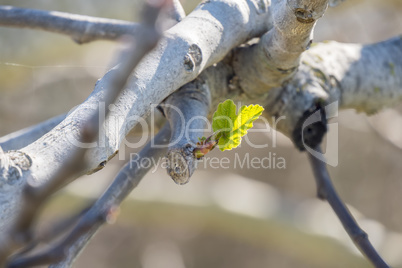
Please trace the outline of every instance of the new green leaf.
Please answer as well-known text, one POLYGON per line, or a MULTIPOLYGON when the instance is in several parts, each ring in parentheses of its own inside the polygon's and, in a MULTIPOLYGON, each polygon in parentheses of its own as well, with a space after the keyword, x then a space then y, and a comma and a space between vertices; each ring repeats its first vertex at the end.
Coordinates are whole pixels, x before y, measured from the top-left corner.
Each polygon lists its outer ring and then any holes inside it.
POLYGON ((217 133, 216 136, 219 139, 218 146, 221 151, 230 150, 239 146, 241 142, 242 137, 247 134, 247 130, 253 126, 253 122, 261 115, 264 109, 260 105, 256 105, 242 106, 238 114, 236 114, 237 108, 233 101, 229 99, 224 102, 219 104, 217 110, 214 114, 212 128, 213 126, 213 131, 217 133))

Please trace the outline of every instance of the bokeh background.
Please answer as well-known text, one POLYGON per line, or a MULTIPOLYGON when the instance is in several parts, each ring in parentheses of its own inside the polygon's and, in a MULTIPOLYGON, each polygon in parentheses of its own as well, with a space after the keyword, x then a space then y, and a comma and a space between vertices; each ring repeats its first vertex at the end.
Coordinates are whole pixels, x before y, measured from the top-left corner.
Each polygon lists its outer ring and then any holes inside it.
MULTIPOLYGON (((210 156, 230 158, 233 162, 236 152, 241 159, 246 156, 264 158, 269 152, 285 159, 286 169, 271 168, 265 169, 242 168, 226 169, 200 168, 186 186, 176 186, 161 167, 147 175, 138 187, 123 204, 116 224, 104 226, 77 261, 76 267, 100 267, 187 268, 210 267, 225 268, 256 267, 371 267, 357 251, 327 204, 316 199, 314 180, 305 154, 298 152, 287 138, 279 134, 274 148, 272 133, 250 133, 248 137, 255 144, 268 143, 268 148, 254 149, 246 144, 232 152, 212 152, 210 156)), ((84 100, 90 93, 96 81, 107 69, 117 45, 113 42, 101 41, 79 46, 65 36, 38 31, 0 27, 0 136, 66 112, 84 100)), ((336 188, 380 252, 393 267, 402 267, 402 164, 402 127, 401 106, 381 112, 369 118, 350 110, 341 112, 333 122, 339 125, 339 165, 329 169, 336 188)), ((402 33, 402 0, 349 0, 337 7, 329 10, 316 26, 314 41, 332 40, 357 43, 374 43, 402 33)), ((126 154, 115 158, 100 172, 79 179, 53 198, 43 214, 39 228, 46 228, 53 222, 80 210, 91 200, 99 196, 134 150, 126 149, 126 154)), ((0 0, 0 4, 128 20, 137 20, 142 1, 71 0, 67 1, 33 0, 0 0)), ((187 14, 197 5, 197 1, 187 0, 183 2, 187 14)), ((265 128, 261 124, 256 128, 265 128)))

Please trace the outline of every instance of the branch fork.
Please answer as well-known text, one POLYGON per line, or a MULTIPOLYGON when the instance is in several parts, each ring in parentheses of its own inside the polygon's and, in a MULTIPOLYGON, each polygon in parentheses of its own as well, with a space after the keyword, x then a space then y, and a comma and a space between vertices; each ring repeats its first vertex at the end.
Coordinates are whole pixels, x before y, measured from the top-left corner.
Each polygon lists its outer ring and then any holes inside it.
MULTIPOLYGON (((186 184, 196 168, 197 160, 216 146, 217 138, 213 135, 200 141, 205 127, 211 104, 223 98, 254 99, 263 103, 270 118, 287 117, 286 121, 279 121, 278 129, 293 140, 300 150, 306 144, 316 148, 326 131, 325 115, 321 107, 332 100, 339 100, 341 108, 352 108, 369 113, 394 103, 402 97, 402 75, 402 64, 393 60, 402 57, 402 42, 400 37, 369 46, 329 43, 312 46, 312 34, 315 22, 325 13, 329 0, 283 0, 274 2, 271 7, 269 1, 259 0, 233 1, 229 0, 205 2, 184 20, 184 12, 178 0, 173 0, 172 18, 181 23, 170 29, 154 51, 144 59, 139 68, 131 75, 132 69, 151 46, 147 46, 143 53, 133 54, 131 59, 108 72, 96 86, 94 92, 79 109, 82 114, 86 113, 85 104, 91 107, 106 95, 109 103, 115 102, 116 96, 111 89, 125 89, 115 103, 120 117, 129 118, 133 116, 143 117, 149 112, 151 104, 163 102, 161 106, 168 123, 154 139, 164 144, 170 142, 167 154, 168 173, 177 184, 186 184), (304 120, 317 112, 325 119, 317 122, 316 127, 303 133, 304 120), (235 48, 255 37, 261 37, 260 42, 235 48), (316 56, 324 55, 324 61, 316 56)), ((58 130, 50 132, 35 142, 31 141, 29 147, 18 142, 12 145, 10 137, 0 143, 9 152, 5 153, 0 149, 0 175, 8 177, 16 176, 27 187, 25 192, 43 201, 46 197, 81 172, 92 171, 115 153, 127 131, 120 126, 117 136, 108 133, 112 145, 93 154, 93 163, 81 166, 85 151, 76 151, 58 136, 58 130), (78 160, 79 171, 70 172, 68 165, 59 170, 60 164, 52 170, 54 176, 44 175, 43 164, 34 157, 39 150, 42 158, 57 163, 59 152, 65 151, 78 160), (37 180, 45 186, 36 188, 34 183, 26 182, 31 174, 38 176, 37 180), (44 145, 47 139, 52 140, 52 145, 44 145), (51 153, 43 153, 50 147, 54 147, 51 153)), ((73 229, 51 249, 35 256, 10 260, 10 267, 17 267, 58 262, 50 267, 69 267, 78 254, 100 226, 106 221, 115 217, 116 207, 139 182, 149 169, 141 167, 135 168, 126 165, 119 173, 113 183, 96 203, 83 213, 73 229)), ((0 25, 37 28, 65 34, 83 43, 98 39, 114 39, 125 31, 136 31, 136 24, 107 20, 98 22, 94 28, 73 28, 79 23, 89 26, 95 18, 68 16, 74 23, 63 28, 53 24, 42 26, 43 22, 30 20, 29 12, 54 21, 65 21, 64 14, 0 7, 0 25), (19 25, 13 18, 1 16, 8 9, 10 15, 20 14, 20 20, 25 21, 25 25, 19 25), (114 30, 104 29, 112 24, 114 30), (100 34, 102 28, 107 32, 100 34)), ((324 165, 310 156, 317 182, 319 198, 328 200, 354 242, 376 267, 388 267, 371 245, 365 233, 360 229, 335 192, 324 165)), ((18 218, 14 226, 0 242, 0 266, 11 251, 30 240, 30 227, 40 203, 32 202, 22 209, 31 211, 18 218), (18 232, 24 228, 29 232, 18 232)), ((58 127, 65 128, 71 124, 89 142, 99 126, 97 121, 92 125, 81 118, 69 116, 58 127), (83 130, 82 125, 92 126, 83 130)), ((140 153, 141 157, 160 156, 165 152, 148 144, 140 153)), ((58 123, 60 118, 47 124, 33 136, 37 139, 58 123)), ((154 6, 146 20, 154 20, 161 6, 154 6)), ((20 197, 21 188, 15 187, 7 193, 20 197)), ((17 208, 15 196, 12 204, 3 203, 1 208, 17 208)), ((125 122, 128 130, 137 123, 125 122)), ((0 181, 4 185, 9 185, 13 181, 0 181)), ((332 5, 342 0, 330 0, 332 5)), ((78 161, 71 160, 70 167, 78 161)))

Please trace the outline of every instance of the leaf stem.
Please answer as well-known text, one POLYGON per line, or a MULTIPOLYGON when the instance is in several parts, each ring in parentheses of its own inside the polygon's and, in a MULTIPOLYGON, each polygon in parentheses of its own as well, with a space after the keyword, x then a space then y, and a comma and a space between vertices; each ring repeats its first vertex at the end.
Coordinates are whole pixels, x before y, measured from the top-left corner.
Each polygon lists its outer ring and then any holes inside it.
POLYGON ((208 137, 207 138, 203 137, 199 139, 201 141, 197 143, 197 147, 194 149, 193 153, 197 160, 202 158, 203 157, 210 151, 214 149, 218 143, 219 140, 221 135, 219 135, 220 133, 220 131, 218 130, 208 137))

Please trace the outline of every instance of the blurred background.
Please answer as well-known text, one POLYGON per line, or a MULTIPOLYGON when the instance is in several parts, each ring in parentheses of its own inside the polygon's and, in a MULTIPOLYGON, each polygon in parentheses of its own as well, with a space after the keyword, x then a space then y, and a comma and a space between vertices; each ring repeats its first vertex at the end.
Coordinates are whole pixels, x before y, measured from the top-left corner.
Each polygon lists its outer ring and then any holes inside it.
MULTIPOLYGON (((264 158, 271 152, 271 159, 285 159, 285 168, 281 169, 272 164, 270 168, 239 167, 227 169, 214 169, 203 164, 185 187, 176 185, 161 167, 149 173, 122 206, 116 224, 104 226, 77 261, 76 267, 100 267, 186 268, 211 267, 225 268, 256 267, 371 267, 354 247, 329 206, 315 198, 315 185, 306 155, 297 151, 286 137, 278 134, 275 148, 272 133, 261 132, 248 134, 249 140, 256 144, 268 144, 268 148, 255 149, 243 143, 241 148, 230 152, 213 151, 210 156, 219 158, 228 157, 232 164, 236 157, 264 158)), ((65 36, 38 31, 0 27, 0 136, 66 112, 83 101, 91 92, 97 79, 104 74, 117 46, 114 42, 99 41, 79 46, 65 36)), ((333 122, 339 125, 339 165, 329 168, 335 187, 384 258, 394 267, 402 267, 402 178, 402 127, 401 106, 381 112, 369 118, 350 110, 342 111, 333 122)), ((387 39, 402 33, 402 0, 349 0, 337 7, 329 10, 316 26, 314 41, 335 40, 340 42, 371 43, 387 39)), ((40 228, 45 228, 57 219, 81 210, 88 202, 101 194, 133 151, 126 147, 125 154, 117 156, 100 172, 79 179, 53 198, 43 214, 40 228)), ((142 1, 71 0, 67 1, 33 0, 0 0, 0 4, 136 21, 142 1)), ((183 4, 187 13, 195 7, 198 1, 186 0, 183 4)), ((256 128, 265 129, 261 123, 256 128)))

